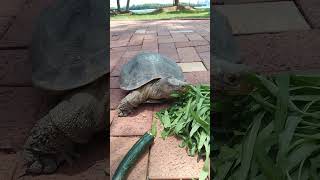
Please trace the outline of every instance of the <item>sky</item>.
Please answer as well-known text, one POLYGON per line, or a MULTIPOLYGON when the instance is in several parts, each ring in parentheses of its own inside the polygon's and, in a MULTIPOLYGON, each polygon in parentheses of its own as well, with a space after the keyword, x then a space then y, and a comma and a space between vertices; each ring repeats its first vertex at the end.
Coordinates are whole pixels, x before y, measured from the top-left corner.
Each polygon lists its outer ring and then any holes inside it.
MULTIPOLYGON (((130 0, 130 5, 135 5, 149 3, 162 3, 164 4, 173 3, 173 0, 163 0, 156 2, 158 1, 150 0, 130 0)), ((199 1, 204 1, 202 0, 180 0, 180 2, 193 3, 197 3, 199 1)), ((115 0, 110 0, 110 7, 115 7, 117 6, 116 2, 118 1, 115 0)), ((127 1, 128 0, 120 0, 120 4, 121 6, 125 6, 127 1)))

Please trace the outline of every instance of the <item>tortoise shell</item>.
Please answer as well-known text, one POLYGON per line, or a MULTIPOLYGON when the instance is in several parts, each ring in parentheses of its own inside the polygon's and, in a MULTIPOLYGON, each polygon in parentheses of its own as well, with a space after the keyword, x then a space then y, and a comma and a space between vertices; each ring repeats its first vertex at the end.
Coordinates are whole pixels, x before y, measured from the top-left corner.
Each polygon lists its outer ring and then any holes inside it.
POLYGON ((120 87, 121 89, 130 91, 131 90, 137 89, 153 80, 158 79, 169 77, 173 77, 184 82, 184 78, 182 70, 175 62, 175 61, 169 58, 164 56, 157 53, 146 52, 142 52, 137 55, 126 64, 122 68, 120 74, 120 87))

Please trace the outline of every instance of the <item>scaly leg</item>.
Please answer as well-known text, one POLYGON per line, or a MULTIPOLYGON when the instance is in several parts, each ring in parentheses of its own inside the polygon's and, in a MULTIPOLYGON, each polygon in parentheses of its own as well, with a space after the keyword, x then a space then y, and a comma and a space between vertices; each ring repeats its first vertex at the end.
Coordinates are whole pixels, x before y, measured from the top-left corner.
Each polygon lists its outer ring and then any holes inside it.
POLYGON ((31 131, 30 135, 27 140, 24 147, 24 157, 26 161, 27 168, 26 172, 32 174, 53 173, 63 161, 72 161, 75 155, 73 149, 74 143, 86 143, 91 137, 95 133, 106 128, 108 120, 106 118, 106 106, 107 98, 106 94, 107 80, 101 79, 94 83, 83 88, 73 91, 63 99, 63 101, 53 108, 47 115, 40 119, 31 131))

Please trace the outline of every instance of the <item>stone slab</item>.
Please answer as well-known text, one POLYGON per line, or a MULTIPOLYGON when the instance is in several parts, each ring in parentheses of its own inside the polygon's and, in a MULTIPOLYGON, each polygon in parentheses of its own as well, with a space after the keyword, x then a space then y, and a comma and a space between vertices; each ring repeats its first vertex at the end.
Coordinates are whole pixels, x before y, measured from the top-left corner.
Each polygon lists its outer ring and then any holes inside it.
POLYGON ((3 1, 1 2, 0 15, 1 17, 6 16, 16 16, 19 11, 23 6, 23 5, 25 2, 26 1, 16 0, 6 0, 8 1, 3 1))
POLYGON ((7 154, 0 152, 0 161, 3 163, 0 163, 0 180, 11 180, 11 178, 13 175, 15 171, 16 163, 16 154, 7 154))
MULTIPOLYGON (((111 173, 110 176, 112 177, 115 171, 122 159, 133 145, 138 141, 139 137, 111 137, 110 140, 111 147, 110 152, 111 156, 110 161, 110 169, 111 173)), ((143 180, 147 179, 148 156, 149 152, 147 150, 138 161, 133 167, 133 168, 129 173, 127 179, 130 180, 143 180)))
POLYGON ((29 45, 32 38, 33 31, 37 20, 42 10, 50 5, 54 0, 44 0, 40 1, 39 0, 35 1, 27 1, 29 2, 23 4, 23 7, 22 7, 20 12, 18 13, 16 18, 13 22, 8 31, 0 41, 0 47, 6 47, 27 46, 29 45))
POLYGON ((1 116, 0 121, 0 148, 3 147, 11 149, 16 150, 20 149, 26 138, 30 130, 38 119, 39 113, 41 108, 45 101, 42 96, 42 93, 30 87, 0 87, 0 112, 1 116))
POLYGON ((214 7, 228 17, 231 25, 233 29, 233 34, 249 34, 256 33, 277 32, 299 30, 306 30, 311 29, 300 13, 298 9, 293 2, 289 1, 285 1, 281 2, 254 3, 247 4, 227 5, 218 5, 214 7))
POLYGON ((201 60, 199 56, 194 47, 185 47, 183 48, 177 48, 177 50, 179 57, 181 60, 181 62, 194 62, 201 61, 201 60))
MULTIPOLYGON (((160 136, 156 136, 153 146, 151 147, 149 161, 148 178, 153 180, 158 179, 187 179, 198 178, 201 170, 204 164, 202 159, 197 163, 197 156, 192 157, 188 156, 186 150, 177 146, 182 142, 176 138, 172 136, 164 140, 160 136)), ((158 120, 158 131, 159 133, 163 130, 158 120)))
POLYGON ((117 114, 114 117, 111 127, 110 135, 113 136, 137 136, 142 135, 146 132, 150 130, 152 122, 152 107, 146 105, 142 105, 135 109, 135 110, 132 114, 127 117, 118 117, 117 114))
POLYGON ((320 27, 320 1, 318 0, 296 0, 297 4, 300 6, 304 13, 304 14, 309 21, 312 25, 314 27, 319 29, 320 27))
POLYGON ((31 63, 29 58, 29 54, 28 50, 0 50, 0 86, 31 86, 31 71, 32 71, 31 67, 31 63))
POLYGON ((189 63, 177 63, 182 69, 183 72, 194 72, 203 71, 207 71, 206 67, 204 66, 202 62, 193 62, 189 63))
POLYGON ((275 34, 259 34, 247 36, 237 36, 236 38, 238 42, 240 48, 241 56, 245 63, 251 66, 256 70, 262 72, 266 72, 295 71, 300 71, 305 70, 309 71, 314 70, 320 70, 320 53, 319 49, 320 45, 320 39, 315 37, 320 37, 320 30, 314 30, 310 31, 290 32, 275 34))
POLYGON ((179 62, 179 58, 176 47, 175 47, 174 43, 162 43, 164 44, 159 44, 159 53, 164 55, 176 61, 177 62, 179 62))

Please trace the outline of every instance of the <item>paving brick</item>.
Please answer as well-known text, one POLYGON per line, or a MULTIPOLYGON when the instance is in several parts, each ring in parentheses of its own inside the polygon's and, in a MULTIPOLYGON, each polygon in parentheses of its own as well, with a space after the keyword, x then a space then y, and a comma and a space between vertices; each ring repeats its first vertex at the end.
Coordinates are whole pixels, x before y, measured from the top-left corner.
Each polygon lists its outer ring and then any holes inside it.
POLYGON ((117 111, 115 110, 111 110, 110 113, 110 123, 111 125, 113 120, 117 114, 117 111))
POLYGON ((202 61, 207 69, 210 70, 210 52, 201 52, 203 53, 199 53, 200 58, 201 56, 202 61))
POLYGON ((110 135, 113 136, 133 136, 142 135, 149 130, 150 130, 152 122, 152 106, 148 105, 142 105, 135 109, 135 110, 130 116, 126 117, 119 117, 116 115, 112 123, 110 135))
POLYGON ((198 53, 209 52, 210 50, 210 45, 202 45, 204 46, 200 45, 202 46, 195 46, 195 48, 198 53))
POLYGON ((200 71, 198 72, 192 72, 184 73, 184 78, 185 76, 186 81, 192 84, 210 84, 210 71, 200 71))
POLYGON ((116 62, 115 61, 115 66, 113 63, 112 66, 114 66, 111 71, 111 72, 110 76, 112 77, 119 76, 120 74, 121 69, 124 64, 128 62, 128 60, 132 57, 130 56, 125 56, 127 57, 123 57, 116 62))
POLYGON ((155 34, 147 34, 144 36, 144 40, 156 40, 157 39, 157 35, 155 34))
POLYGON ((0 163, 0 179, 3 180, 11 180, 11 178, 13 175, 15 171, 16 163, 16 154, 7 154, 0 152, 0 161, 3 163, 0 163))
POLYGON ((175 34, 177 35, 172 35, 173 39, 173 42, 187 42, 190 40, 183 34, 175 34))
POLYGON ((186 47, 184 48, 177 48, 177 50, 179 57, 181 60, 181 62, 194 62, 201 61, 200 57, 199 56, 193 47, 186 47))
POLYGON ((158 39, 158 43, 172 43, 173 42, 173 38, 170 36, 159 36, 158 39))
POLYGON ((16 16, 19 11, 23 6, 24 1, 18 0, 12 0, 8 1, 3 1, 1 4, 0 12, 0 16, 4 17, 5 16, 16 16))
POLYGON ((158 52, 158 45, 157 40, 148 39, 144 39, 142 47, 142 50, 156 52, 158 52))
POLYGON ((31 63, 29 58, 29 54, 27 50, 0 50, 0 85, 5 86, 30 86, 31 84, 31 63))
POLYGON ((193 72, 202 71, 206 71, 206 69, 202 62, 190 62, 192 63, 188 62, 190 63, 179 63, 177 64, 181 67, 183 72, 193 72))
POLYGON ((316 0, 295 0, 299 5, 303 11, 306 17, 312 25, 312 26, 316 28, 320 28, 320 8, 319 10, 320 5, 320 1, 316 0))
MULTIPOLYGON (((111 157, 110 162, 111 178, 122 159, 132 146, 138 141, 139 137, 111 137, 111 148, 110 153, 112 154, 111 157)), ((133 167, 133 168, 129 173, 127 179, 130 180, 145 180, 147 176, 148 156, 149 152, 147 150, 145 153, 138 161, 133 167)))
POLYGON ((194 34, 188 34, 186 35, 190 41, 203 41, 206 39, 203 39, 203 37, 196 33, 192 33, 194 34))
POLYGON ((110 77, 110 88, 111 88, 115 89, 120 88, 119 79, 119 77, 110 77))
POLYGON ((1 17, 0 15, 0 38, 2 37, 8 28, 10 23, 12 20, 12 18, 10 17, 1 17))
POLYGON ((142 45, 139 45, 135 46, 128 46, 128 51, 140 51, 142 49, 142 45))
MULTIPOLYGON (((193 157, 188 156, 186 150, 178 146, 182 141, 174 137, 169 137, 165 140, 162 139, 161 136, 157 136, 152 147, 151 146, 149 161, 148 177, 151 179, 175 179, 186 178, 184 179, 198 178, 201 170, 203 166, 203 160, 197 161, 197 156, 193 157)), ((160 133, 162 130, 159 120, 158 123, 158 132, 160 133)))
POLYGON ((170 35, 170 32, 167 30, 159 30, 158 32, 158 36, 166 36, 170 35))
POLYGON ((176 50, 174 43, 166 43, 162 44, 159 44, 159 53, 169 57, 173 59, 177 62, 179 62, 179 57, 177 52, 177 48, 176 50))
POLYGON ((126 95, 128 93, 120 89, 110 89, 110 108, 112 109, 116 109, 119 104, 119 103, 123 97, 124 98, 126 95))
POLYGON ((18 47, 30 45, 29 44, 32 38, 33 29, 34 29, 36 20, 42 10, 50 5, 53 1, 54 0, 45 0, 41 1, 27 1, 29 2, 24 4, 22 9, 17 15, 17 17, 13 22, 8 31, 0 41, 0 47, 11 47, 18 46, 20 46, 18 47))
POLYGON ((320 37, 320 30, 313 30, 311 31, 289 32, 274 34, 264 34, 245 36, 240 36, 236 37, 238 41, 242 58, 246 64, 248 64, 256 70, 263 72, 276 72, 288 70, 296 71, 305 70, 320 69, 320 63, 319 61, 320 57, 320 51, 318 51, 318 47, 320 47, 320 39, 315 37, 320 37))
POLYGON ((187 42, 176 42, 175 44, 176 48, 180 48, 189 47, 193 46, 191 42, 189 41, 187 42))
POLYGON ((142 44, 144 36, 142 35, 135 35, 130 39, 129 46, 143 45, 142 44))
POLYGON ((134 32, 137 34, 145 34, 146 33, 146 29, 139 29, 134 32))
POLYGON ((218 2, 226 4, 233 4, 248 3, 260 3, 267 2, 280 1, 278 0, 218 0, 218 2))
POLYGON ((285 1, 281 2, 255 3, 246 4, 228 5, 218 5, 214 7, 228 17, 231 25, 235 34, 248 34, 255 33, 272 32, 276 32, 298 30, 305 30, 310 29, 309 25, 306 22, 293 2, 285 1))
POLYGON ((43 95, 42 93, 30 87, 0 87, 0 113, 2 118, 0 118, 0 147, 7 147, 11 148, 15 150, 19 149, 23 143, 30 130, 38 119, 38 115, 40 108, 44 102, 43 95))
POLYGON ((110 47, 112 48, 119 47, 123 47, 128 45, 130 43, 126 40, 118 40, 116 41, 110 41, 110 47))

